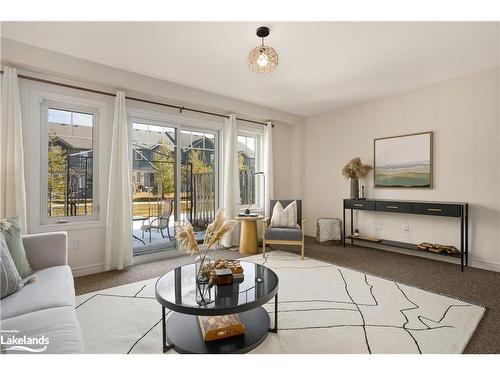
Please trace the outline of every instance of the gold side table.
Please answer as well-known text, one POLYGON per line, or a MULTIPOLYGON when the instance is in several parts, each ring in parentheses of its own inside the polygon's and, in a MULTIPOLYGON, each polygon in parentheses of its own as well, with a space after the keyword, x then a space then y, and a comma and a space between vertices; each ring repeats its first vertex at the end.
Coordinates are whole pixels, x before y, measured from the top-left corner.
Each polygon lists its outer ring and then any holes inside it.
POLYGON ((263 216, 238 216, 234 218, 241 222, 240 233, 239 252, 242 254, 257 254, 258 252, 257 224, 257 221, 263 220, 263 216))

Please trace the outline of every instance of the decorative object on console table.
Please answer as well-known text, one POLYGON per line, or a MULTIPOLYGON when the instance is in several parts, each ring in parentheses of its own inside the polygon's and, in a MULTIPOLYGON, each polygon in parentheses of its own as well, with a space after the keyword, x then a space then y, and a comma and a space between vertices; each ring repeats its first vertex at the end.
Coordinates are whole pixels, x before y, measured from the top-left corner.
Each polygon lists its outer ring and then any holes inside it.
POLYGON ((412 134, 399 136, 380 138, 374 140, 374 187, 379 188, 383 187, 388 188, 432 188, 432 159, 433 131, 429 132, 412 134))
POLYGON ((359 199, 359 179, 365 176, 373 168, 368 165, 363 165, 360 158, 356 157, 347 163, 342 170, 342 173, 345 177, 350 179, 351 188, 350 194, 352 199, 359 199))
POLYGON ((365 187, 364 184, 361 188, 361 195, 360 199, 363 200, 367 199, 366 198, 365 193, 365 187))
POLYGON ((453 246, 426 243, 416 244, 384 239, 377 241, 382 245, 396 247, 410 250, 439 252, 440 255, 456 257, 460 257, 461 271, 468 265, 468 202, 442 202, 420 201, 403 201, 373 200, 343 199, 343 228, 344 234, 343 245, 345 246, 346 238, 351 240, 351 245, 354 245, 354 240, 358 241, 367 241, 365 239, 354 236, 353 214, 353 210, 390 212, 404 214, 414 214, 454 218, 458 218, 460 223, 460 250, 453 246), (346 209, 350 210, 350 235, 346 235, 346 209))

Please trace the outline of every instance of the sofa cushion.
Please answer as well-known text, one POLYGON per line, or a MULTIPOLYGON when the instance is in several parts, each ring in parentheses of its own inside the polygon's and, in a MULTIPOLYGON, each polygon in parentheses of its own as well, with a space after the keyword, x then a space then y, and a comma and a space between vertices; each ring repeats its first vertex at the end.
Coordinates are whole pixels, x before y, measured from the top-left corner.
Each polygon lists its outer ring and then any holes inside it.
POLYGON ((12 258, 4 238, 4 236, 0 231, 0 281, 1 297, 2 299, 7 296, 15 292, 24 286, 23 282, 12 258))
MULTIPOLYGON (((3 339, 4 343, 7 342, 8 337, 12 335, 19 338, 25 336, 28 338, 37 338, 41 341, 41 336, 48 340, 47 347, 42 353, 54 354, 63 353, 83 353, 83 342, 81 337, 79 324, 74 307, 66 306, 46 309, 22 315, 8 319, 2 320, 3 339), (7 333, 4 331, 13 331, 7 333)), ((11 354, 16 353, 20 354, 29 352, 22 350, 7 350, 10 345, 2 344, 2 352, 11 354)), ((43 349, 43 341, 42 344, 30 345, 23 345, 33 349, 43 349)))
POLYGON ((9 218, 0 221, 0 230, 3 234, 13 260, 20 275, 23 279, 33 274, 33 270, 28 262, 21 235, 21 226, 18 216, 9 218))
POLYGON ((265 232, 264 236, 266 240, 275 240, 296 241, 302 241, 302 233, 300 229, 288 228, 268 228, 265 232))
POLYGON ((15 293, 2 299, 1 302, 0 315, 2 320, 14 317, 18 315, 30 313, 38 310, 56 307, 67 306, 75 308, 75 296, 73 279, 70 266, 56 266, 40 270, 36 272, 37 277, 36 281, 28 284, 15 293))

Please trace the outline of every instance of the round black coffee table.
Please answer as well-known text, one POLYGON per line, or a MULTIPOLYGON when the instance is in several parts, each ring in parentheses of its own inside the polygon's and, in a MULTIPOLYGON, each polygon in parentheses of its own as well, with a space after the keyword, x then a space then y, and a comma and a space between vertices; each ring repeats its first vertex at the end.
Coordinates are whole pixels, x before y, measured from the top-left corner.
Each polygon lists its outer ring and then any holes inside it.
POLYGON ((164 353, 172 349, 180 353, 215 354, 246 353, 261 344, 267 336, 268 332, 277 333, 278 311, 278 288, 279 280, 277 275, 267 267, 250 262, 240 261, 244 271, 244 279, 235 279, 232 284, 223 286, 219 285, 197 284, 195 280, 195 265, 191 264, 176 268, 159 278, 155 287, 156 298, 162 306, 162 344, 164 353), (245 334, 209 342, 204 342, 200 329, 197 316, 215 316, 230 314, 238 314, 240 319, 245 326, 245 334), (275 297, 275 321, 274 328, 270 329, 269 313, 261 306, 275 297), (166 309, 172 310, 167 321, 166 316, 166 309))

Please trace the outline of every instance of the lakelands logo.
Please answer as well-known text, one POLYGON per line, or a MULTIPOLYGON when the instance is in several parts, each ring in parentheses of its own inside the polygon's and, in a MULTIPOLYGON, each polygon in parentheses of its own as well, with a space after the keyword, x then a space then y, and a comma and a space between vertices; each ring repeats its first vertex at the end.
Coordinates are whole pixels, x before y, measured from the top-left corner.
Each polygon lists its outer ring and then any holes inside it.
POLYGON ((17 330, 0 330, 0 336, 1 352, 6 353, 16 351, 21 351, 35 353, 40 353, 46 351, 48 346, 50 342, 49 338, 44 335, 36 337, 31 337, 24 335, 19 335, 20 332, 17 330))

